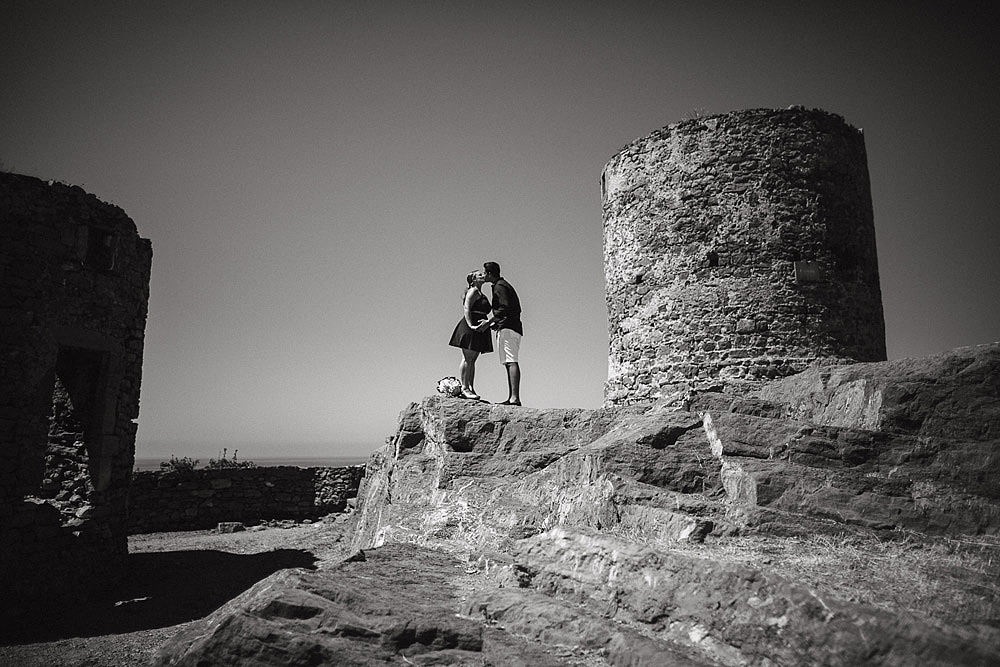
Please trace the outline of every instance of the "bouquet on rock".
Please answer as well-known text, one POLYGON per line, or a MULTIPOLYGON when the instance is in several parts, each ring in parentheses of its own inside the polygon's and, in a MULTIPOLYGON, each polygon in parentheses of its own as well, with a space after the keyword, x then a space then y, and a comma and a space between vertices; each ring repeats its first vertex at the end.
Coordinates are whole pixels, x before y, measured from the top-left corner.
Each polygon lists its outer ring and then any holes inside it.
POLYGON ((449 376, 440 380, 437 386, 437 391, 446 395, 457 397, 462 395, 462 387, 460 382, 456 377, 449 376))

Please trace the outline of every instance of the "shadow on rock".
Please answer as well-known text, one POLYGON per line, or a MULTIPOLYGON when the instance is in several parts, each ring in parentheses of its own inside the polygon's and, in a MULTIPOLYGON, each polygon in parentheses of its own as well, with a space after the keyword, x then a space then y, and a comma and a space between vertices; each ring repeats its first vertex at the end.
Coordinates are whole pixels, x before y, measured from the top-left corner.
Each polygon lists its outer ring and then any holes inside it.
POLYGON ((186 550, 129 554, 124 581, 107 595, 84 604, 54 609, 48 615, 26 618, 20 623, 8 628, 11 634, 0 643, 9 644, 49 641, 77 636, 97 636, 172 626, 203 617, 274 572, 291 568, 315 569, 316 557, 306 550, 279 549, 262 553, 244 555, 212 550, 186 550))

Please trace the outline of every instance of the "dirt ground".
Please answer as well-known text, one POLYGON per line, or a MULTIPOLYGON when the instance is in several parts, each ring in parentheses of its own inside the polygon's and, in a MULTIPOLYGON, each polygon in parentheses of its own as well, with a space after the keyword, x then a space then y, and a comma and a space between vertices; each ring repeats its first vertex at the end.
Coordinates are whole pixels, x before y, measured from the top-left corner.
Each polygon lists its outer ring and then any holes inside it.
POLYGON ((130 536, 126 578, 111 596, 27 627, 4 629, 15 636, 0 643, 0 667, 128 667, 146 665, 157 648, 180 629, 203 617, 265 577, 281 569, 297 567, 317 568, 348 555, 343 533, 347 517, 341 514, 326 521, 223 534, 206 531, 172 532, 130 536))

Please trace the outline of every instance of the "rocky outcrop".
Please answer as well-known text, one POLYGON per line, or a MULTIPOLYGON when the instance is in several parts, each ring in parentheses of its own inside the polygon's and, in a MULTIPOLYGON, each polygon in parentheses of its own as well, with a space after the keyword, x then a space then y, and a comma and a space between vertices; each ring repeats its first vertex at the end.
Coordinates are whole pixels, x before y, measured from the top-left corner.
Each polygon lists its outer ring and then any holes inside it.
MULTIPOLYGON (((434 395, 404 409, 396 435, 370 460, 361 490, 352 546, 362 558, 315 574, 276 575, 166 649, 160 664, 224 664, 219 651, 256 649, 238 657, 256 665, 272 642, 305 663, 367 664, 360 656, 393 664, 784 665, 985 665, 1000 661, 1000 625, 993 559, 982 557, 968 589, 972 605, 957 601, 946 613, 923 612, 914 605, 888 604, 880 592, 850 594, 788 565, 797 546, 819 535, 829 544, 907 540, 955 549, 971 542, 986 551, 1000 546, 1000 459, 995 420, 1000 408, 1000 344, 963 349, 932 359, 822 367, 768 385, 756 395, 679 392, 646 409, 544 410, 499 406, 434 395), (404 613, 365 601, 389 587, 399 591, 399 610, 412 598, 429 604, 404 613), (731 551, 751 538, 768 555, 750 562, 731 551), (506 646, 503 659, 490 646, 506 646)), ((879 581, 853 583, 875 592, 879 581)))
POLYGON ((759 392, 762 398, 789 406, 789 416, 823 425, 925 437, 945 438, 961 441, 999 441, 1000 432, 1000 343, 954 349, 947 353, 921 358, 909 358, 877 363, 861 363, 842 366, 818 367, 767 385, 759 392))
POLYGON ((402 412, 399 432, 384 450, 371 458, 361 491, 355 547, 368 548, 395 541, 440 542, 487 551, 507 551, 514 542, 557 525, 572 525, 604 529, 636 530, 671 539, 703 539, 708 533, 732 530, 724 517, 726 508, 712 497, 722 492, 719 469, 706 442, 701 418, 694 413, 670 412, 649 415, 635 411, 514 409, 441 396, 430 396, 402 412), (509 446, 498 433, 519 433, 509 446))
POLYGON ((615 665, 675 665, 679 667, 708 667, 718 664, 703 652, 673 641, 648 637, 601 614, 581 609, 578 601, 566 601, 529 589, 496 589, 478 568, 439 550, 408 544, 391 544, 372 551, 358 552, 327 571, 285 570, 265 579, 203 620, 180 632, 154 656, 153 666, 199 667, 209 665, 239 665, 243 667, 285 667, 290 664, 354 666, 387 665, 427 665, 519 667, 554 667, 584 664, 607 664, 601 655, 610 651, 615 665))
POLYGON ((907 529, 932 534, 1000 534, 1000 343, 959 349, 931 358, 816 368, 765 386, 759 396, 772 404, 771 414, 761 414, 761 401, 744 406, 736 402, 723 411, 717 396, 695 397, 693 406, 712 416, 722 453, 730 463, 730 497, 746 505, 783 510, 867 527, 907 529))
MULTIPOLYGON (((425 542, 446 540, 458 545, 469 541, 499 549, 513 541, 544 530, 551 522, 551 507, 564 484, 532 484, 541 475, 552 475, 548 467, 608 432, 617 414, 603 410, 553 410, 517 409, 435 395, 407 407, 400 416, 399 431, 384 449, 371 457, 359 495, 359 517, 354 546, 364 548, 400 541, 425 542)), ((594 483, 573 492, 582 497, 595 493, 594 483)))
MULTIPOLYGON (((996 657, 996 646, 984 646, 975 631, 939 627, 908 615, 891 614, 877 608, 828 597, 811 588, 745 565, 652 548, 635 542, 593 532, 556 529, 518 543, 514 556, 521 586, 547 595, 600 618, 610 618, 627 627, 641 628, 647 644, 666 651, 677 645, 688 645, 695 653, 724 665, 763 664, 792 665, 900 665, 987 664, 996 657)), ((478 592, 465 605, 469 613, 514 624, 522 635, 542 637, 548 630, 546 616, 531 604, 516 605, 516 595, 505 589, 478 592)), ((613 656, 613 633, 588 631, 567 639, 611 649, 612 664, 624 664, 613 656)), ((670 664, 652 657, 639 664, 670 664)))
POLYGON ((483 664, 483 657, 497 651, 482 623, 456 616, 453 609, 459 602, 454 578, 458 561, 443 553, 410 545, 390 545, 367 556, 360 554, 325 572, 290 570, 277 573, 261 582, 198 624, 180 633, 154 658, 154 665, 198 666, 205 665, 240 665, 244 667, 285 667, 290 664, 333 665, 418 664, 483 664))
POLYGON ((991 424, 1000 403, 999 345, 962 349, 934 360, 819 368, 765 387, 758 398, 706 393, 690 396, 680 405, 664 405, 647 411, 519 410, 433 395, 403 411, 397 436, 369 463, 355 544, 359 549, 399 540, 430 541, 444 539, 494 549, 557 525, 638 531, 645 535, 698 540, 777 522, 813 531, 815 521, 936 534, 1000 534, 1000 443, 991 424), (850 398, 864 368, 871 377, 868 402, 850 398), (967 416, 970 403, 984 416, 973 428, 946 405, 967 416), (823 403, 860 406, 853 410, 820 409, 823 403))

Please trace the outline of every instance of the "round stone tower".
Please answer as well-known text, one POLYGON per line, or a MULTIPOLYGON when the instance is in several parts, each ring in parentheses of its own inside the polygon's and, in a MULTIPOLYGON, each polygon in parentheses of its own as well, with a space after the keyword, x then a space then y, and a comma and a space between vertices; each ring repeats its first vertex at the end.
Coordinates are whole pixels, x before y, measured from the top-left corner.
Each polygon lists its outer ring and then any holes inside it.
POLYGON ((834 114, 795 107, 785 110, 749 110, 683 121, 659 130, 626 146, 605 166, 602 177, 605 267, 610 347, 606 403, 627 404, 653 400, 681 386, 750 390, 768 379, 797 373, 816 360, 873 361, 886 359, 884 326, 867 160, 862 133, 834 114))

